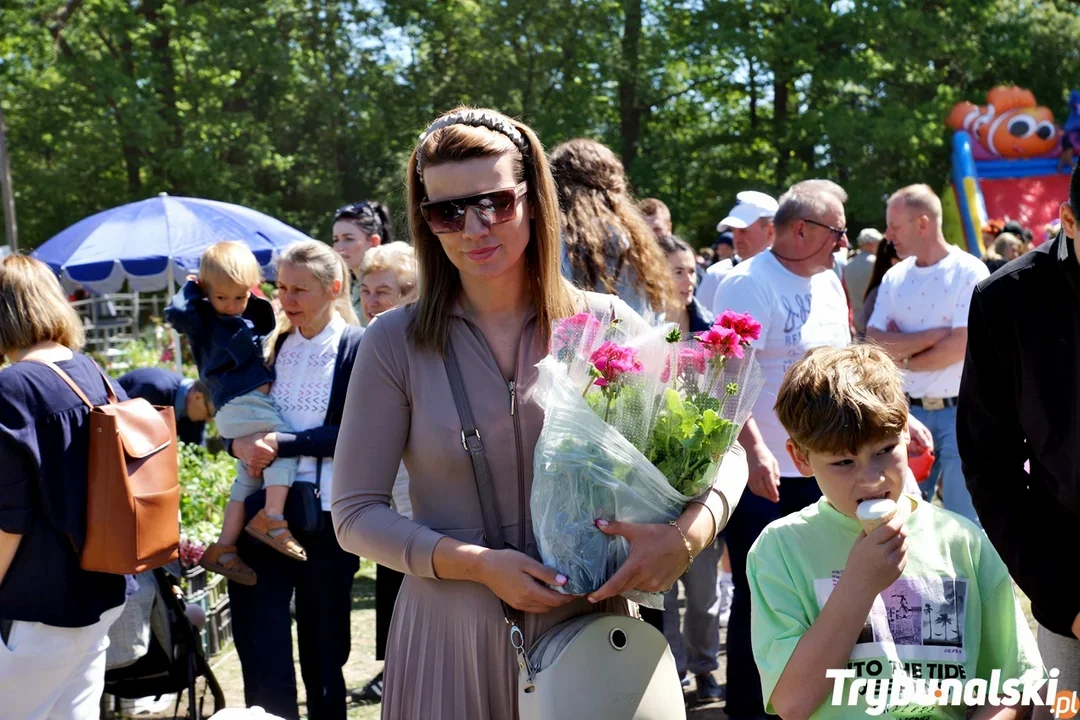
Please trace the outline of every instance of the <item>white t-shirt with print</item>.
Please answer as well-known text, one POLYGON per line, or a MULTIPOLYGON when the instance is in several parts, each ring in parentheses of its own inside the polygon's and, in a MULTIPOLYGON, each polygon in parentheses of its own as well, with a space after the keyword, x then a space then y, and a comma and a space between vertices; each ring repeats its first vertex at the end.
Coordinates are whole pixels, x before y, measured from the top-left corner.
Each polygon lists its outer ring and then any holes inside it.
MULTIPOLYGON (((276 378, 271 388, 270 396, 285 422, 296 432, 319 427, 325 423, 332 387, 334 371, 340 342, 347 324, 337 312, 323 330, 311 339, 305 339, 297 329, 291 332, 282 345, 276 357, 274 366, 276 378)), ((299 459, 296 481, 315 483, 318 476, 321 480, 320 493, 323 509, 329 512, 332 493, 333 458, 323 458, 321 472, 317 476, 317 458, 302 455, 299 459)))
MULTIPOLYGON (((914 257, 907 258, 886 272, 879 289, 876 302, 868 327, 886 332, 890 321, 895 322, 901 332, 911 333, 938 327, 967 328, 970 301, 976 285, 989 276, 989 270, 981 260, 951 245, 946 257, 932 266, 918 267, 914 257)), ((932 397, 946 398, 958 396, 963 367, 963 360, 944 368, 932 371, 910 371, 905 374, 905 393, 914 398, 932 397)))
POLYGON ((850 343, 847 302, 840 280, 831 269, 807 278, 792 273, 779 262, 769 249, 728 271, 717 290, 714 308, 721 313, 728 309, 752 314, 762 325, 761 337, 753 345, 764 376, 764 386, 753 408, 753 415, 767 447, 777 459, 782 477, 800 477, 785 448, 788 434, 781 425, 773 409, 784 374, 790 366, 802 358, 809 349, 821 346, 843 347, 850 343))
POLYGON ((724 275, 734 267, 733 259, 729 258, 714 263, 707 268, 701 282, 695 292, 695 297, 706 309, 711 309, 715 293, 724 275))

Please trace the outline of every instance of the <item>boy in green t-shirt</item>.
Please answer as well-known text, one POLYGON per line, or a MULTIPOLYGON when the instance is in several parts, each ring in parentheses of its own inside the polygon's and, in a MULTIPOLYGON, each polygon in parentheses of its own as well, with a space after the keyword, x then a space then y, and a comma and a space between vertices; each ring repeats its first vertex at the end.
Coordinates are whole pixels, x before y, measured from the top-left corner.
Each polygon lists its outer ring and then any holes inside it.
POLYGON ((1007 568, 983 533, 969 520, 902 493, 907 461, 907 403, 898 369, 880 349, 865 344, 840 348, 818 347, 789 369, 777 396, 776 414, 790 435, 786 448, 801 474, 815 477, 825 497, 815 504, 769 525, 751 548, 746 569, 751 595, 753 648, 767 711, 789 718, 850 718, 882 713, 895 718, 964 718, 967 706, 978 707, 975 718, 1019 718, 1024 712, 1013 706, 1032 702, 1044 676, 1038 650, 1015 597, 1007 568), (882 498, 899 501, 906 509, 867 535, 855 514, 861 501, 882 498))

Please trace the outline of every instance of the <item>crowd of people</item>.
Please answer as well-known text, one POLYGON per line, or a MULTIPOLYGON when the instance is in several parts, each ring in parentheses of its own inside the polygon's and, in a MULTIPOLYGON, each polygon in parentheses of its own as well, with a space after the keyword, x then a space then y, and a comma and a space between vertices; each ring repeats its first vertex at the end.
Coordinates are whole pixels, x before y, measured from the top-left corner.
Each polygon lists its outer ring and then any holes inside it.
MULTIPOLYGON (((680 679, 705 703, 725 698, 728 718, 849 717, 851 709, 830 705, 828 670, 858 667, 855 679, 877 678, 860 659, 893 658, 891 677, 949 664, 961 678, 1035 678, 1056 667, 1061 688, 1080 688, 1080 611, 1056 560, 1077 515, 1075 365, 1080 329, 1069 302, 1050 314, 1049 302, 1080 292, 1076 238, 1080 175, 1075 176, 1057 237, 1034 251, 1023 227, 986 228, 987 257, 978 259, 944 240, 941 202, 926 184, 899 188, 884 206, 885 233, 864 228, 850 248, 843 187, 822 178, 795 183, 778 197, 747 188, 717 226, 717 243, 699 252, 673 233, 672 212, 658 198, 636 200, 616 153, 595 140, 575 139, 546 151, 530 127, 494 111, 462 108, 438 117, 421 135, 406 169, 408 242, 396 240, 387 206, 372 200, 343 205, 329 220, 333 243, 297 242, 278 255, 273 302, 251 293, 261 278, 253 254, 239 242, 214 244, 169 307, 168 320, 188 338, 201 378, 195 382, 160 368, 135 371, 111 384, 118 398, 141 397, 175 409, 179 437, 199 444, 212 416, 238 468, 220 537, 203 555, 202 566, 227 577, 246 703, 283 718, 299 718, 291 627, 294 618, 308 718, 344 718, 348 701, 381 701, 384 719, 516 717, 518 664, 505 619, 520 611, 524 647, 565 619, 596 612, 638 614, 622 592, 666 592, 664 611, 639 610, 668 640, 680 679), (545 418, 534 388, 552 321, 591 308, 633 325, 673 323, 684 333, 704 332, 726 310, 751 314, 762 326, 754 347, 765 385, 717 482, 670 524, 596 523, 601 531, 628 539, 630 556, 613 579, 584 598, 556 592, 567 579, 540 562, 529 513, 533 452, 545 418), (342 670, 350 654, 352 585, 361 557, 376 561, 376 647, 385 670, 351 692, 342 670), (473 460, 462 448, 467 423, 480 433, 505 549, 489 549, 473 460), (858 524, 860 501, 907 498, 911 509, 874 529, 858 524), (1027 593, 1040 628, 1035 644, 1013 593, 1012 578, 1027 593), (459 370, 472 417, 466 421, 452 391, 451 366, 459 370), (908 458, 933 452, 930 472, 917 483, 908 458), (716 675, 726 626, 726 684, 716 675), (731 483, 747 485, 741 499, 718 490, 731 483)), ((123 577, 82 570, 77 553, 85 535, 88 406, 42 362, 64 369, 93 402, 105 402, 105 381, 82 349, 81 325, 48 267, 18 254, 0 260, 0 351, 10 363, 0 374, 0 714, 21 718, 97 718, 108 631, 131 591, 123 577)), ((1021 709, 994 707, 995 717, 1023 717, 1021 709)))

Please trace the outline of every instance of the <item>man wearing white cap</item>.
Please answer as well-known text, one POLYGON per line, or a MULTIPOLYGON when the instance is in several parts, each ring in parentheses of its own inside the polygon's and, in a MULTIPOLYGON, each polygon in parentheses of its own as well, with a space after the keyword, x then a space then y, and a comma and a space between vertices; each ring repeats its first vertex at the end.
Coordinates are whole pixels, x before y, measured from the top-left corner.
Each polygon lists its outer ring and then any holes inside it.
MULTIPOLYGON (((755 191, 744 191, 737 194, 736 203, 727 216, 717 226, 718 232, 731 231, 734 241, 736 256, 732 261, 718 262, 709 268, 696 294, 706 306, 716 311, 714 297, 722 276, 740 262, 751 258, 772 245, 774 235, 773 218, 778 208, 777 201, 767 194, 755 191)), ((727 308, 720 308, 721 312, 727 308)))

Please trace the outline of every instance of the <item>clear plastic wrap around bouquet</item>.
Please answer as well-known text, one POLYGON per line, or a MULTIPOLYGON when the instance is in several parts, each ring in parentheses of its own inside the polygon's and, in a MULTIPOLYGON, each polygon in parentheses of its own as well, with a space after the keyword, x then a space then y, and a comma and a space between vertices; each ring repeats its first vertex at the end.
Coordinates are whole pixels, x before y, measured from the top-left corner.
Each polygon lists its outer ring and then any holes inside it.
MULTIPOLYGON (((534 531, 543 562, 569 578, 559 591, 579 595, 596 590, 613 575, 630 553, 627 539, 601 532, 594 523, 598 519, 637 523, 666 523, 678 518, 691 500, 712 486, 723 458, 734 443, 762 387, 763 376, 748 344, 760 336, 760 326, 751 316, 725 312, 709 330, 684 339, 674 325, 633 332, 616 317, 582 313, 554 324, 550 354, 539 365, 538 398, 545 410, 545 422, 535 451, 531 511, 534 531)), ((657 610, 663 607, 663 594, 634 591, 623 594, 626 598, 657 610)))

